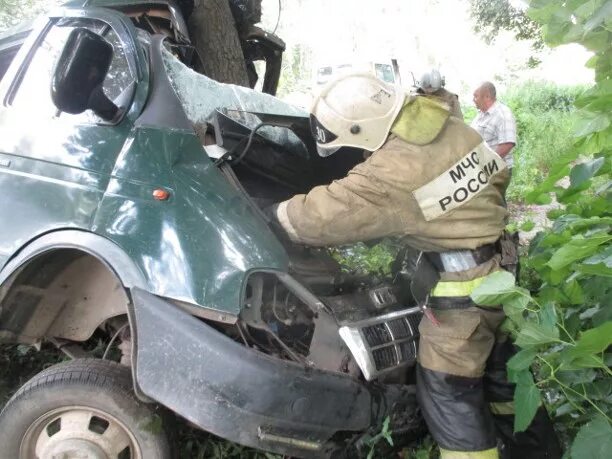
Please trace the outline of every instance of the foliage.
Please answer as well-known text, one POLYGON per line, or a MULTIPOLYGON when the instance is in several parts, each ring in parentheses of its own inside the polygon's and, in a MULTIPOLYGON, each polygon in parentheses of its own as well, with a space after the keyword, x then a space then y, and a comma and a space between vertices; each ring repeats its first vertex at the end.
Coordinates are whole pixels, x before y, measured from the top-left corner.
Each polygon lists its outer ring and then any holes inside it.
MULTIPOLYGON (((528 81, 511 87, 499 96, 499 100, 511 108, 517 122, 518 144, 512 151, 515 161, 512 180, 506 196, 509 201, 522 202, 535 183, 543 181, 553 166, 572 148, 573 142, 571 131, 576 119, 574 101, 587 89, 582 86, 560 86, 553 83, 541 81, 528 81)), ((476 115, 476 109, 471 106, 462 107, 466 123, 469 124, 476 115)))
POLYGON ((303 45, 296 44, 289 47, 283 56, 282 69, 277 92, 278 96, 282 98, 296 92, 305 94, 309 92, 309 86, 311 82, 304 76, 308 74, 312 59, 309 49, 303 45))
MULTIPOLYGON (((475 31, 481 35, 487 43, 492 43, 502 29, 514 32, 514 35, 517 40, 533 40, 532 48, 536 51, 541 50, 544 46, 541 36, 541 25, 529 17, 528 17, 522 9, 516 7, 511 0, 470 0, 470 15, 475 21, 475 31)), ((539 61, 536 57, 532 56, 529 62, 530 66, 538 65, 539 61)))
POLYGON ((389 427, 390 423, 390 418, 386 417, 384 421, 380 432, 370 438, 366 441, 366 445, 370 448, 366 459, 372 459, 375 454, 377 445, 380 441, 384 440, 391 446, 395 446, 392 437, 392 433, 389 427))
POLYGON ((406 448, 401 451, 399 455, 399 459, 438 459, 440 455, 438 447, 433 440, 431 436, 428 435, 425 437, 412 448, 406 448))
POLYGON ((176 443, 178 446, 177 458, 181 459, 281 459, 279 455, 258 451, 235 444, 224 440, 185 424, 180 424, 177 434, 178 440, 176 443))
POLYGON ((352 245, 339 248, 331 249, 332 255, 342 266, 346 271, 359 272, 365 274, 375 274, 385 278, 391 274, 391 264, 394 260, 400 247, 391 240, 384 240, 375 245, 370 246, 363 243, 359 243, 352 245))
POLYGON ((575 99, 587 89, 579 86, 573 87, 563 87, 551 83, 530 81, 510 88, 499 99, 510 107, 516 119, 519 138, 513 153, 515 160, 512 181, 507 193, 507 198, 512 201, 522 201, 534 184, 543 181, 551 169, 572 147, 573 142, 570 134, 574 123, 576 110, 573 105, 575 99))
POLYGON ((574 42, 580 43, 596 54, 587 64, 596 70, 596 84, 575 100, 577 119, 574 125, 574 142, 571 148, 557 159, 547 178, 528 194, 530 202, 549 202, 552 194, 562 207, 548 213, 554 223, 552 229, 538 234, 530 246, 527 263, 539 278, 539 288, 533 292, 515 285, 513 276, 505 272, 492 274, 473 294, 473 299, 480 304, 502 304, 509 319, 507 326, 521 351, 508 362, 509 377, 515 384, 516 432, 527 427, 540 403, 541 392, 570 447, 567 455, 573 459, 596 459, 608 457, 612 432, 612 351, 612 234, 612 181, 610 177, 612 166, 612 84, 612 39, 611 24, 612 2, 601 0, 576 0, 560 2, 556 0, 532 0, 528 12, 529 16, 542 24, 545 41, 552 45, 574 42), (567 185, 563 188, 557 182, 564 177, 567 185))
MULTIPOLYGON (((42 348, 38 350, 32 346, 12 344, 10 345, 0 345, 0 410, 18 388, 37 373, 50 366, 65 360, 66 356, 57 351, 55 347, 49 344, 43 344, 42 348)), ((281 459, 278 455, 262 452, 226 441, 190 426, 181 420, 177 418, 175 423, 176 437, 178 448, 177 457, 181 459, 281 459)), ((108 343, 97 336, 85 343, 84 349, 93 357, 101 357, 107 347, 108 343)), ((156 417, 147 428, 154 430, 161 428, 162 418, 156 417)))
POLYGON ((33 376, 45 368, 61 361, 63 357, 58 355, 56 349, 52 346, 43 346, 40 351, 36 351, 35 348, 25 345, 11 344, 13 345, 0 345, 0 410, 17 389, 33 376))
POLYGON ((31 20, 49 8, 58 4, 60 0, 0 0, 0 30, 12 27, 25 20, 31 20))

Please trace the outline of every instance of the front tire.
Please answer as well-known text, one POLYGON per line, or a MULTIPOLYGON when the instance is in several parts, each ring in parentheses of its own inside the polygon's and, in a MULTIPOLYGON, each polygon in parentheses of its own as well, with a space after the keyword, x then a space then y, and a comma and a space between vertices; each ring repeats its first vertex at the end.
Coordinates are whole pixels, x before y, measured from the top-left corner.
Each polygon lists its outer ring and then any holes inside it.
POLYGON ((134 397, 130 369, 109 361, 90 359, 78 359, 52 366, 33 377, 11 398, 0 414, 0 455, 7 458, 24 459, 78 458, 97 459, 170 459, 170 446, 161 422, 161 415, 157 413, 154 406, 143 403, 134 397))

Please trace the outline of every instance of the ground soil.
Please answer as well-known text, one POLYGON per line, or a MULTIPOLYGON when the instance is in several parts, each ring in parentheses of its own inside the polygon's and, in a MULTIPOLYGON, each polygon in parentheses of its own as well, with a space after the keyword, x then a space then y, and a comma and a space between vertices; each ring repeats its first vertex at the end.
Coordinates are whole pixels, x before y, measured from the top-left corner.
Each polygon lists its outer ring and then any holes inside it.
POLYGON ((530 220, 536 225, 529 231, 519 231, 520 246, 527 246, 539 231, 548 228, 552 225, 551 221, 547 218, 547 213, 551 210, 558 208, 558 204, 555 203, 547 205, 531 205, 516 203, 508 203, 508 210, 510 214, 510 222, 514 223, 519 227, 530 220))

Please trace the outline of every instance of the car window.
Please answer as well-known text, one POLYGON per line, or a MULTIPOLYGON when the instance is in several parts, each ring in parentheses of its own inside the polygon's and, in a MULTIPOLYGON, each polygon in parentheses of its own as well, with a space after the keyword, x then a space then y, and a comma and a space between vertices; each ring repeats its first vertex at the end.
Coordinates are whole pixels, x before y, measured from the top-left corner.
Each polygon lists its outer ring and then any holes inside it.
POLYGON ((386 82, 390 83, 394 83, 395 79, 393 69, 391 65, 387 64, 375 64, 375 68, 376 76, 380 79, 386 82))
POLYGON ((17 53, 21 45, 19 44, 0 51, 0 80, 2 79, 8 69, 10 65, 17 53))
POLYGON ((116 100, 124 91, 129 90, 130 86, 134 79, 130 71, 123 47, 116 33, 104 22, 97 20, 81 19, 64 19, 55 24, 48 30, 31 59, 10 105, 18 109, 31 110, 34 106, 38 116, 49 117, 59 117, 76 122, 95 123, 103 121, 90 110, 78 115, 73 115, 59 112, 51 100, 50 89, 52 74, 57 60, 70 33, 74 28, 83 27, 101 35, 113 45, 114 54, 110 69, 103 86, 105 94, 112 100, 116 100))

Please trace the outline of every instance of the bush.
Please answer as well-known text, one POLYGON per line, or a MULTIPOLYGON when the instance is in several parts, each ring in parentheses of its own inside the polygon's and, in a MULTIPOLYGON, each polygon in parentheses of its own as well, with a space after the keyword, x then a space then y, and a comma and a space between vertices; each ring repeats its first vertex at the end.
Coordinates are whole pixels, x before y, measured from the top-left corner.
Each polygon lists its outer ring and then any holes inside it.
MULTIPOLYGON (((577 0, 570 6, 556 0, 533 0, 527 14, 542 25, 545 42, 554 45, 578 42, 595 54, 586 64, 595 70, 595 85, 575 99, 576 112, 567 111, 565 97, 552 96, 544 87, 540 94, 525 93, 524 97, 508 96, 521 121, 528 121, 525 136, 540 146, 538 157, 548 149, 550 172, 525 198, 532 203, 549 203, 553 194, 560 208, 547 213, 554 226, 539 233, 531 243, 527 257, 529 290, 516 286, 514 277, 505 271, 492 274, 471 294, 475 302, 485 305, 502 304, 509 319, 507 324, 520 351, 508 363, 509 379, 517 385, 514 398, 516 413, 514 429, 517 433, 526 429, 543 399, 552 415, 566 447, 565 459, 608 459, 612 445, 612 284, 612 139, 612 44, 612 33, 607 25, 609 2, 577 0), (558 122, 564 112, 576 117, 571 133, 560 133, 571 146, 554 136, 545 122, 558 122), (555 185, 564 178, 565 188, 555 185), (562 149, 548 147, 547 142, 562 149), (555 114, 552 119, 544 114, 555 114)), ((525 149, 523 161, 536 152, 525 149)))
POLYGON ((575 111, 573 104, 576 98, 584 91, 583 87, 566 87, 544 82, 535 82, 531 81, 511 88, 499 98, 513 110, 517 124, 517 145, 513 151, 515 164, 512 181, 507 193, 507 199, 514 201, 523 201, 527 192, 546 177, 554 164, 571 148, 573 141, 570 133, 575 120, 575 111))

